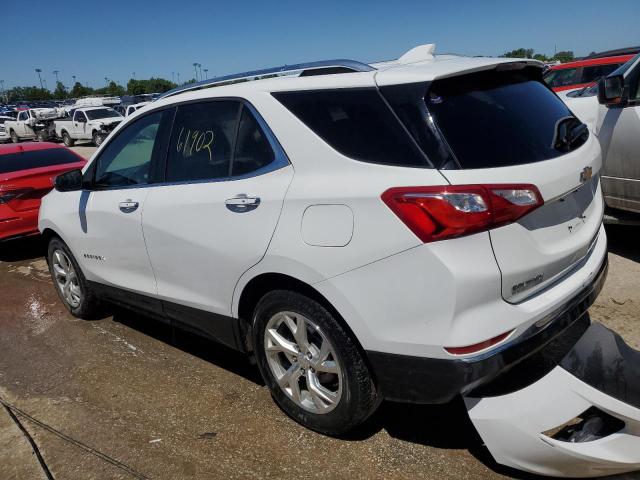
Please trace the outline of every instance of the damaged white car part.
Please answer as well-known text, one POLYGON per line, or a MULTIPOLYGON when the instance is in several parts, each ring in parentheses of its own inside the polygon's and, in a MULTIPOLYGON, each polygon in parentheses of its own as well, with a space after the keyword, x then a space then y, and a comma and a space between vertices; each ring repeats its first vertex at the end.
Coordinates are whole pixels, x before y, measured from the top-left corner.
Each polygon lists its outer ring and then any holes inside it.
MULTIPOLYGON (((472 421, 497 463, 538 474, 571 477, 592 477, 622 473, 640 469, 640 353, 625 344, 621 337, 598 323, 593 323, 577 343, 555 368, 539 380, 524 388, 496 396, 480 398, 467 397, 465 401, 472 421)), ((516 367, 514 374, 521 371, 516 367)))

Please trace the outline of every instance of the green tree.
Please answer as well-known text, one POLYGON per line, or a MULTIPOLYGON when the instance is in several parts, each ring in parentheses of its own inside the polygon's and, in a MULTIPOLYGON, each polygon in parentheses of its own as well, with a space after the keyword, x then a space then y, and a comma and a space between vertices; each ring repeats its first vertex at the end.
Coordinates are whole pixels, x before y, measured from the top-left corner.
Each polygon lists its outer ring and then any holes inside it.
POLYGON ((575 59, 573 51, 559 51, 561 52, 557 52, 554 56, 554 59, 559 61, 562 63, 564 63, 572 61, 575 59))
POLYGON ((76 82, 68 95, 72 98, 77 98, 90 95, 94 93, 94 91, 92 88, 83 86, 80 82, 76 82))
POLYGON ((157 93, 163 93, 177 86, 175 83, 162 78, 155 78, 154 77, 145 80, 141 79, 130 79, 127 83, 127 93, 131 95, 135 95, 157 93))
POLYGON ((55 99, 59 99, 61 100, 66 98, 67 94, 67 93, 66 89, 62 83, 62 82, 58 81, 56 84, 56 87, 54 91, 53 95, 55 99))
POLYGON ((533 58, 534 54, 534 49, 530 49, 520 48, 507 52, 501 56, 503 57, 508 58, 533 58))

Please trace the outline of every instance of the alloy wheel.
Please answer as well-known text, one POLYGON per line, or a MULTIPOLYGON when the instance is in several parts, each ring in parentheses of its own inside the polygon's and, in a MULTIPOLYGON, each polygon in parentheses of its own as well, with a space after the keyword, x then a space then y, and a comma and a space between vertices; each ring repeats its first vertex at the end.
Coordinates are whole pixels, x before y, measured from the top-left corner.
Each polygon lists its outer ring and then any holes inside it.
POLYGON ((72 308, 77 308, 80 304, 82 300, 82 291, 79 282, 79 280, 72 263, 67 255, 63 251, 58 249, 53 252, 52 259, 52 266, 56 284, 61 294, 68 305, 72 308))
POLYGON ((305 316, 292 312, 287 311, 277 313, 268 321, 264 336, 264 347, 268 364, 275 379, 282 391, 298 406, 312 413, 323 414, 330 412, 338 405, 342 394, 343 373, 332 345, 319 326, 305 316))

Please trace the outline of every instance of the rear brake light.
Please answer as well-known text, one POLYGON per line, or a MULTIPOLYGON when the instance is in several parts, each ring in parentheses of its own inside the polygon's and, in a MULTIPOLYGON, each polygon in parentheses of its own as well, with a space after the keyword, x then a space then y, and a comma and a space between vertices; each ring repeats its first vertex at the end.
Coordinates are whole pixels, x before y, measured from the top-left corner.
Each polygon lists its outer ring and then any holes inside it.
POLYGON ((32 192, 35 189, 29 188, 24 189, 4 190, 0 190, 0 204, 7 204, 13 200, 15 200, 32 192))
POLYGON ((531 211, 541 206, 544 202, 537 186, 526 184, 497 184, 495 185, 466 185, 422 187, 398 187, 389 189, 382 194, 382 200, 407 226, 424 243, 472 234, 514 222, 531 211))

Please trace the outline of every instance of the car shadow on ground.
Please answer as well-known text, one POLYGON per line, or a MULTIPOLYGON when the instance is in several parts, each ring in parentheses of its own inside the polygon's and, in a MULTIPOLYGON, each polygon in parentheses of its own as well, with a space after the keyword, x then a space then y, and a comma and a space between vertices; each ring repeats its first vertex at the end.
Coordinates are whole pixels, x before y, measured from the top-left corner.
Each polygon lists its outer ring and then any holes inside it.
MULTIPOLYGON (((468 451, 477 459, 496 473, 523 480, 542 478, 499 465, 493 459, 477 433, 467 414, 463 399, 458 398, 444 405, 416 405, 384 401, 376 412, 366 423, 347 435, 341 436, 342 441, 363 441, 384 430, 392 437, 404 441, 440 449, 463 449, 468 451)), ((114 311, 113 320, 119 323, 158 340, 240 376, 260 386, 265 386, 257 367, 252 363, 246 355, 235 351, 214 341, 179 329, 134 312, 119 308, 114 311)))
POLYGON ((626 258, 633 261, 640 263, 640 226, 620 225, 605 225, 608 241, 608 250, 612 253, 626 258))
POLYGON ((37 235, 28 237, 4 241, 0 242, 0 262, 14 262, 35 259, 46 256, 46 245, 43 239, 40 235, 37 235))

